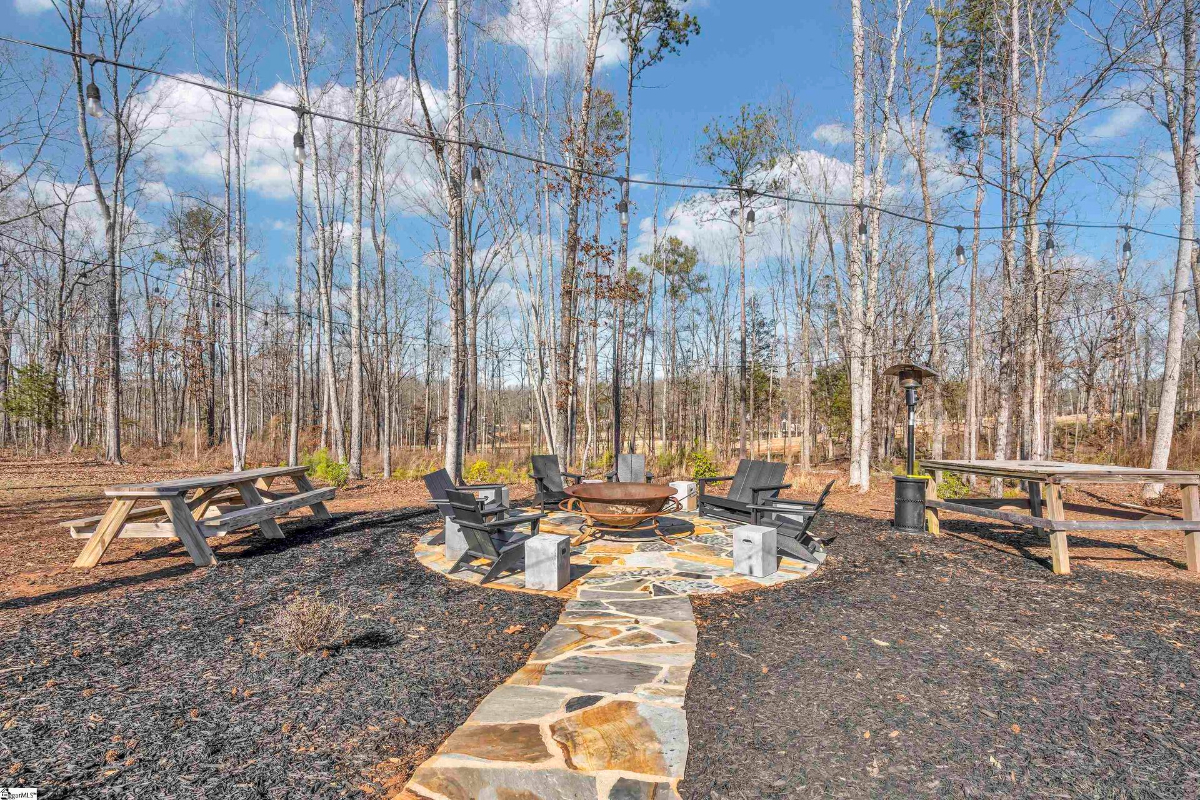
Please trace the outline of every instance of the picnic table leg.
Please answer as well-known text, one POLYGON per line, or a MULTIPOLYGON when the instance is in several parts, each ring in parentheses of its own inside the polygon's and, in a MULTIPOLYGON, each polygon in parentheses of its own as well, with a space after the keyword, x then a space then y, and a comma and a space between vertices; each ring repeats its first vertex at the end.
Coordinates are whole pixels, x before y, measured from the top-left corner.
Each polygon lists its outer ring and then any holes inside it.
MULTIPOLYGON (((1068 550, 1067 537, 1065 531, 1051 529, 1049 533, 1053 573, 1065 575, 1070 573, 1070 563, 1068 550)), ((1045 517, 1052 520, 1061 520, 1065 519, 1062 502, 1060 485, 1048 483, 1044 485, 1045 517)), ((1042 516, 1041 511, 1042 502, 1039 502, 1038 516, 1042 516)), ((1031 492, 1031 502, 1033 497, 1031 492)))
MULTIPOLYGON (((1194 484, 1180 486, 1181 492, 1184 518, 1188 520, 1200 520, 1200 486, 1194 484)), ((1200 530, 1185 532, 1185 547, 1188 571, 1200 571, 1200 530)))
MULTIPOLYGON (((263 505, 264 502, 253 481, 245 481, 235 484, 244 504, 248 508, 263 505)), ((276 539, 281 539, 285 536, 274 518, 267 518, 258 523, 260 529, 267 538, 276 539)))
MULTIPOLYGON (((306 474, 299 473, 292 476, 294 482, 296 487, 299 492, 306 492, 314 490, 314 486, 308 478, 306 474)), ((332 516, 323 502, 318 502, 311 505, 311 510, 314 516, 323 519, 331 519, 332 516)))
MULTIPOLYGON (((928 532, 935 536, 940 535, 940 522, 937 509, 926 505, 925 512, 925 521, 928 532)), ((925 500, 937 500, 937 479, 935 477, 926 481, 925 494, 925 500)))
POLYGON ((135 503, 134 499, 118 498, 113 500, 97 527, 73 565, 76 568, 90 568, 96 565, 108 547, 124 526, 126 520, 135 503))
POLYGON ((213 500, 223 491, 225 487, 211 487, 200 492, 194 496, 191 500, 187 501, 187 505, 191 510, 193 518, 198 520, 204 517, 213 500))
MULTIPOLYGON (((1030 511, 1031 515, 1037 517, 1041 517, 1045 516, 1043 512, 1043 503, 1042 484, 1035 481, 1028 481, 1026 485, 1030 511)), ((1044 534, 1046 529, 1035 526, 1035 530, 1044 534)))
POLYGON ((198 526, 186 501, 179 494, 166 498, 162 498, 161 502, 174 526, 176 534, 197 566, 211 566, 217 563, 215 556, 198 526))

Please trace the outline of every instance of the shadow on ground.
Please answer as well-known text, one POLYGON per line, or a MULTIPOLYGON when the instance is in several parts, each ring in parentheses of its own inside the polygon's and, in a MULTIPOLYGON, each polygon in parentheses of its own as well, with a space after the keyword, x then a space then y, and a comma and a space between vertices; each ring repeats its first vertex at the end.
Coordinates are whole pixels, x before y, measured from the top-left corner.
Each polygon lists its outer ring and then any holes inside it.
POLYGON ((412 556, 413 541, 432 517, 422 509, 335 515, 333 522, 290 523, 282 542, 253 537, 217 551, 222 562, 185 582, 141 590, 131 578, 125 591, 99 602, 65 605, 42 615, 21 614, 21 607, 49 601, 45 596, 17 600, 0 613, 6 656, 0 675, 0 728, 11 766, 5 784, 41 787, 43 796, 326 797, 357 795, 399 782, 469 715, 479 700, 520 666, 561 609, 556 599, 458 586, 425 569, 412 556), (349 625, 341 639, 312 654, 297 653, 280 640, 272 619, 292 597, 317 594, 349 608, 349 625))
POLYGON ((1100 570, 1078 562, 1071 576, 1054 576, 1042 560, 1001 551, 995 543, 1020 546, 1011 533, 959 520, 945 526, 960 535, 916 538, 891 532, 883 521, 835 513, 824 522, 824 531, 840 535, 825 566, 813 578, 762 592, 695 602, 700 636, 686 703, 692 750, 682 791, 687 798, 922 797, 1196 797, 1200 790, 1200 650, 1200 585, 1189 579, 1167 580, 1100 570))

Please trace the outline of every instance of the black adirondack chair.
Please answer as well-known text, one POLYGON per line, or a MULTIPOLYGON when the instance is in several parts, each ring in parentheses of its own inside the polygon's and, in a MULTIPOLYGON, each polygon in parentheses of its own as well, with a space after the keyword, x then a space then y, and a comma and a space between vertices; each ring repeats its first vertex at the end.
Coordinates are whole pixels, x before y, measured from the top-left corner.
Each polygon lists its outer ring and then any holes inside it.
POLYGON ((533 455, 531 459, 532 465, 532 475, 535 482, 537 492, 533 500, 533 504, 539 504, 544 512, 548 503, 555 506, 569 497, 565 492, 564 478, 569 478, 574 483, 578 483, 583 479, 583 475, 565 471, 561 468, 558 456, 553 454, 546 455, 533 455))
POLYGON ((734 475, 697 479, 699 491, 698 510, 701 515, 709 515, 741 522, 749 522, 752 517, 751 505, 761 504, 766 499, 776 497, 781 489, 789 488, 791 484, 783 483, 786 473, 787 465, 781 462, 742 459, 734 475), (707 493, 708 483, 731 481, 726 497, 707 493))
POLYGON ((646 456, 642 454, 617 454, 615 468, 604 475, 609 482, 631 482, 636 483, 651 482, 655 475, 646 471, 646 456))
MULTIPOLYGON (((504 484, 455 485, 447 471, 443 468, 424 476, 424 482, 430 494, 431 502, 436 505, 440 514, 445 517, 452 516, 449 503, 446 499, 447 493, 452 491, 471 492, 478 490, 492 490, 502 488, 504 484)), ((500 504, 490 503, 484 506, 489 509, 498 508, 500 504)))
POLYGON ((524 542, 538 534, 540 521, 545 513, 524 514, 507 516, 507 509, 485 510, 473 494, 453 490, 446 492, 452 518, 459 526, 468 547, 449 572, 467 569, 484 574, 480 583, 486 583, 506 572, 523 569, 524 561, 524 542), (526 524, 531 527, 528 534, 517 533, 516 528, 526 524), (477 560, 487 560, 487 566, 472 564, 477 560))
POLYGON ((824 550, 825 542, 811 532, 811 528, 823 509, 825 501, 835 482, 830 480, 815 502, 775 498, 751 506, 753 524, 762 524, 763 517, 767 518, 766 524, 777 525, 777 550, 784 554, 814 563, 818 561, 817 554, 824 550))

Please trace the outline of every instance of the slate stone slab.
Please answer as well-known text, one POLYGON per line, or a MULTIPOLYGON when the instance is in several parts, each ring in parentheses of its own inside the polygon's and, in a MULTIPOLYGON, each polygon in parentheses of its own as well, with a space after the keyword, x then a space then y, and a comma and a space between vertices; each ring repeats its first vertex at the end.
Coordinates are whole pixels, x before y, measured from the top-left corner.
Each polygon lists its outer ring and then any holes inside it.
POLYGON ((540 686, 574 688, 584 692, 603 692, 614 694, 631 692, 640 685, 654 680, 661 671, 659 667, 632 662, 624 662, 606 658, 579 656, 547 664, 539 684, 540 686))

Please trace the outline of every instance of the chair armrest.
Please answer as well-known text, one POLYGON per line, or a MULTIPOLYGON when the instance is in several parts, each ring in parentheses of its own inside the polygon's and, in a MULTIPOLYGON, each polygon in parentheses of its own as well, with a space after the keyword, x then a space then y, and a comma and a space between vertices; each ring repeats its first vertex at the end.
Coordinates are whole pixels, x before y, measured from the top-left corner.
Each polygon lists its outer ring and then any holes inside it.
POLYGON ((578 480, 582 480, 585 476, 581 474, 564 471, 560 473, 564 476, 572 478, 578 480))
POLYGON ((720 482, 731 481, 734 476, 730 475, 729 476, 705 477, 697 478, 696 481, 698 483, 699 493, 703 494, 705 485, 712 482, 720 482))
POLYGON ((603 474, 605 478, 611 481, 616 474, 616 470, 614 469, 609 471, 608 471, 603 474))
POLYGON ((791 483, 785 483, 785 484, 758 486, 754 486, 750 487, 752 502, 758 502, 760 493, 770 491, 777 491, 789 488, 791 488, 791 483))
POLYGON ((751 511, 751 523, 755 525, 760 524, 761 518, 764 514, 786 514, 806 516, 815 516, 816 512, 814 509, 808 508, 789 507, 785 505, 763 504, 752 504, 746 507, 751 511))
POLYGON ((539 520, 547 516, 547 514, 538 512, 540 513, 526 514, 493 520, 486 523, 486 528, 494 530, 529 523, 539 520))
POLYGON ((461 491, 471 491, 485 489, 493 489, 502 488, 506 485, 497 483, 495 484, 486 484, 460 485, 455 488, 461 491))
POLYGON ((652 480, 656 477, 653 473, 649 472, 645 472, 645 474, 647 481, 648 482, 652 480))

